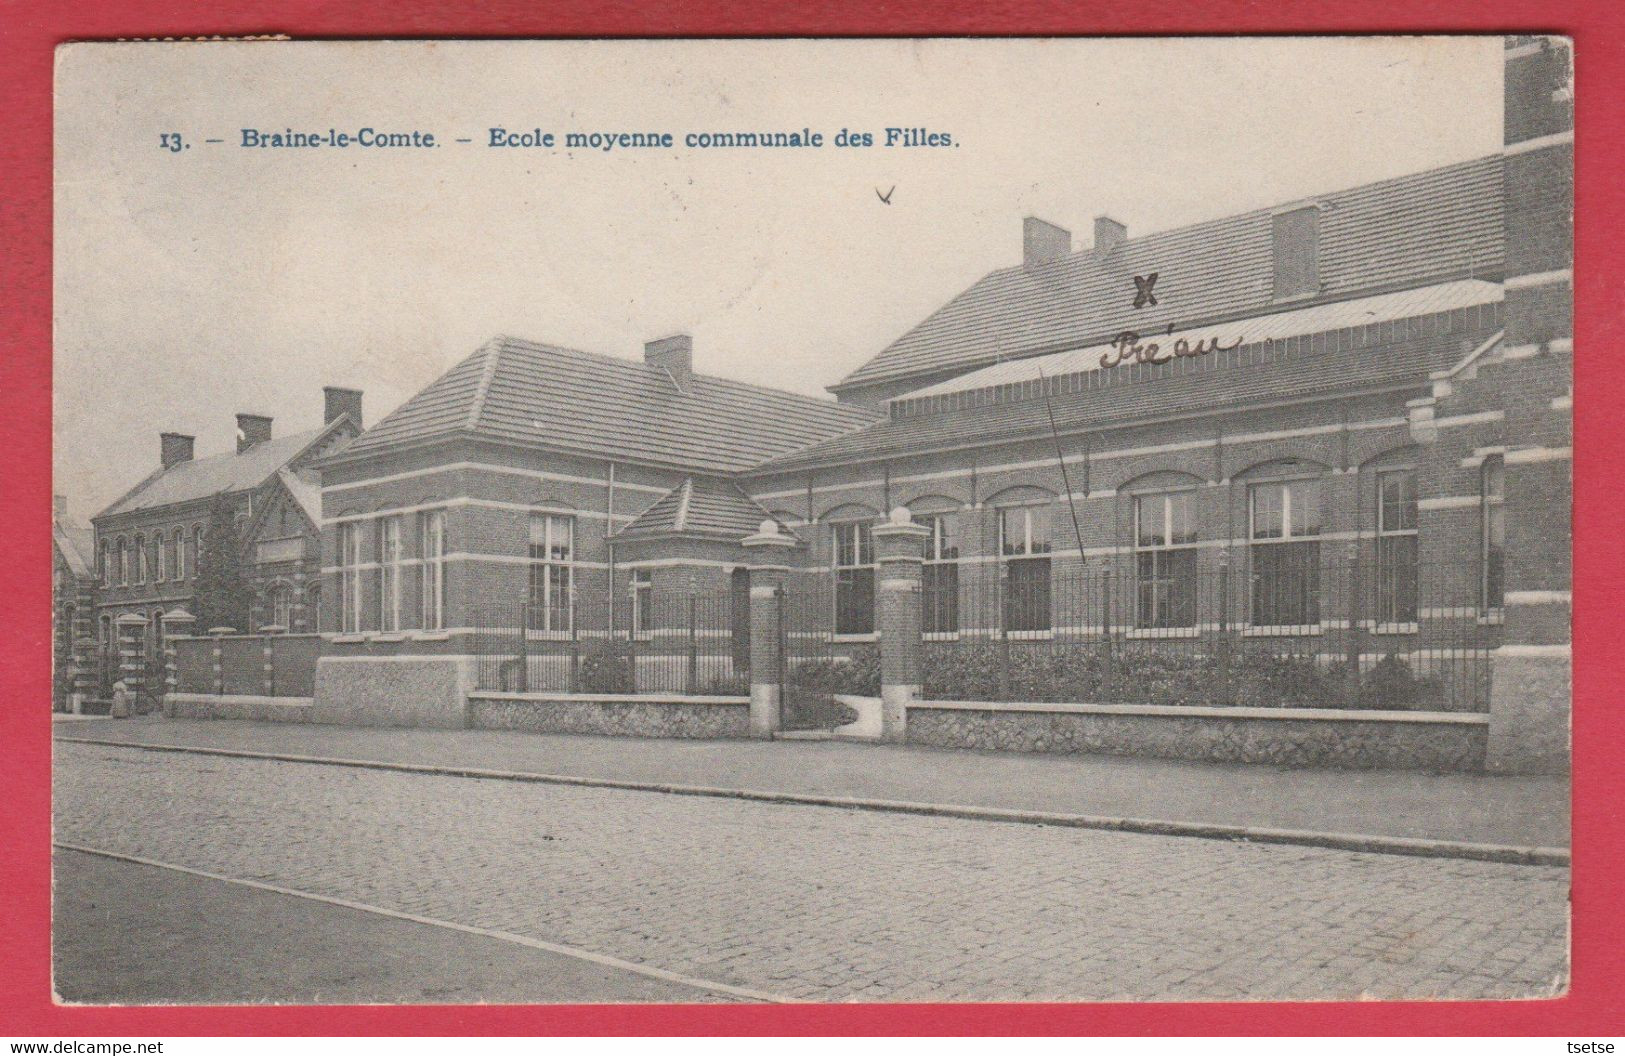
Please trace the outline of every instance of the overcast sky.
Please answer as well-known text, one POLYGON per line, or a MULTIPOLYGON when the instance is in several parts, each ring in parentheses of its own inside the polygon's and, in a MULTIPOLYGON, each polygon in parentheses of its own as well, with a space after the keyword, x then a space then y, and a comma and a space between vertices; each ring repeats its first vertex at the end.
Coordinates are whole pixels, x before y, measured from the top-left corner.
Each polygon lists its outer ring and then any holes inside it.
POLYGON ((694 334, 696 370, 813 393, 838 380, 983 273, 1020 262, 1021 217, 1033 213, 1071 229, 1083 249, 1096 214, 1110 214, 1137 235, 1496 152, 1501 136, 1500 38, 1334 40, 444 43, 86 45, 58 52, 55 405, 57 487, 87 519, 157 466, 159 431, 195 433, 199 457, 229 448, 238 410, 272 415, 278 435, 320 424, 322 384, 361 387, 371 424, 497 333, 637 358, 645 340, 681 330, 694 334), (685 131, 881 129, 919 126, 953 135, 955 148, 704 152, 681 147, 685 131), (242 150, 240 129, 359 129, 428 130, 446 145, 432 150, 242 150), (486 148, 493 125, 556 131, 673 131, 677 149, 578 153, 486 148), (164 132, 180 133, 189 149, 160 149, 164 132))

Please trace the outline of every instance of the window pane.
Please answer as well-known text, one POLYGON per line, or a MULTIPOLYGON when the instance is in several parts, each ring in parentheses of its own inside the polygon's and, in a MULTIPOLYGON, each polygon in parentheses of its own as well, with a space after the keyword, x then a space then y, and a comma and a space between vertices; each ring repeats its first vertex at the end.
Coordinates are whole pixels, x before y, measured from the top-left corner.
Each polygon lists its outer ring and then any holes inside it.
POLYGON ((1252 622, 1259 626, 1313 625, 1319 623, 1319 543, 1281 543, 1251 547, 1253 567, 1252 622))
POLYGON ((1251 489, 1251 512, 1252 516, 1251 537, 1256 539, 1282 538, 1282 511, 1285 486, 1280 484, 1260 484, 1251 489))
POLYGON ((1025 509, 1019 508, 1007 508, 1000 511, 1000 544, 1001 552, 1005 557, 1025 553, 1026 525, 1025 509))
POLYGON ((1379 538, 1378 545, 1377 619, 1379 623, 1415 623, 1417 616, 1417 537, 1412 535, 1379 538))
POLYGON ((924 632, 930 634, 956 633, 959 629, 957 605, 958 599, 958 566, 951 563, 935 563, 924 566, 922 584, 922 623, 924 632))
POLYGON ((1317 480, 1302 480, 1291 482, 1292 536, 1309 536, 1318 535, 1321 527, 1321 482, 1317 480))
POLYGON ((1006 628, 1011 631, 1047 631, 1051 629, 1050 578, 1050 562, 1048 558, 1034 558, 1008 562, 1008 588, 1006 598, 1006 628))
POLYGON ((1170 544, 1184 544, 1196 542, 1196 535, 1194 516, 1195 496, 1193 492, 1181 492, 1167 496, 1171 525, 1170 544))
POLYGON ((1386 532, 1415 530, 1417 522, 1417 500, 1415 472, 1407 470, 1385 473, 1380 476, 1380 528, 1386 532))
POLYGON ((1049 553, 1051 549, 1051 534, 1052 526, 1051 509, 1047 506, 1034 506, 1025 508, 1030 520, 1031 547, 1030 552, 1034 554, 1049 553))
POLYGON ((1165 545, 1166 504, 1167 496, 1161 495, 1143 495, 1136 498, 1137 545, 1141 547, 1153 547, 1165 545))
POLYGON ((1140 628, 1178 628, 1195 626, 1196 554, 1194 550, 1165 550, 1141 553, 1137 557, 1137 600, 1136 623, 1140 628))
POLYGON ((835 634, 868 634, 874 631, 873 611, 874 605, 874 570, 870 568, 845 568, 837 570, 835 584, 835 634))

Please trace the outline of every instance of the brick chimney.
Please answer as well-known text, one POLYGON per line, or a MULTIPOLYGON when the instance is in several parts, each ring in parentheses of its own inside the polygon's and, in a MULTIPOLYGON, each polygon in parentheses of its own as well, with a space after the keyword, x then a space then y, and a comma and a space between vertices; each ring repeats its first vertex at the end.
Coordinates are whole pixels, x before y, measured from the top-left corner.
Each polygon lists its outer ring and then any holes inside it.
POLYGON ((663 368, 670 373, 672 379, 678 390, 686 392, 692 373, 692 339, 690 335, 679 334, 645 343, 645 362, 650 366, 663 368))
POLYGON ((194 456, 194 436, 166 432, 160 434, 162 467, 166 470, 181 463, 192 460, 194 456))
POLYGON ((254 446, 272 440, 272 418, 253 414, 240 413, 236 415, 237 429, 237 453, 241 454, 254 446))
POLYGON ((1127 229, 1125 225, 1107 216, 1101 215, 1094 219, 1093 251, 1098 254, 1107 254, 1127 240, 1127 229))
POLYGON ((327 386, 323 388, 324 398, 324 424, 330 424, 342 415, 348 415, 358 429, 363 428, 362 407, 363 392, 360 390, 327 386))
POLYGON ((1024 266, 1031 266, 1063 258, 1071 254, 1071 234, 1068 230, 1030 215, 1023 220, 1024 266))

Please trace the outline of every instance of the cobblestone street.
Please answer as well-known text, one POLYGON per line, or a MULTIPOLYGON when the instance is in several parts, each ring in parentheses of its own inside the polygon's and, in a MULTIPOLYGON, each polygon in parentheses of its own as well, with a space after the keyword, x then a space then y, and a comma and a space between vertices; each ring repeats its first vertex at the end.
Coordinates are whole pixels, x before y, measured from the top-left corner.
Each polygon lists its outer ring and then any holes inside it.
POLYGON ((616 790, 421 775, 58 743, 55 783, 56 840, 561 944, 732 986, 813 1000, 1504 998, 1560 993, 1567 975, 1567 870, 841 810, 616 790))

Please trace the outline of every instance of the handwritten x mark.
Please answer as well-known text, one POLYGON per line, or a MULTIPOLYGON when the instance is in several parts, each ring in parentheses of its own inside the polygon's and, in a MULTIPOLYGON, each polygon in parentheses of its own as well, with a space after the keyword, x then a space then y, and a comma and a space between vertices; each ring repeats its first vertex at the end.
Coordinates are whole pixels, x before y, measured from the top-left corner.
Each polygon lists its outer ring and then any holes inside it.
POLYGON ((1158 302, 1152 291, 1158 277, 1158 273, 1154 272, 1146 276, 1134 276, 1136 291, 1133 306, 1136 310, 1147 305, 1156 306, 1158 302))
POLYGON ((888 205, 891 204, 891 195, 895 192, 896 186, 895 185, 882 196, 876 187, 875 193, 883 203, 888 205))

